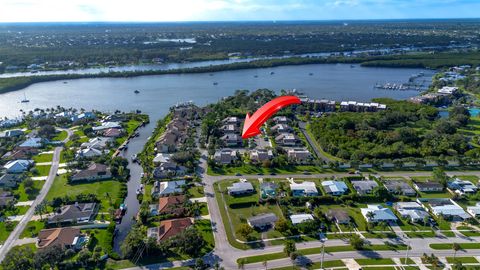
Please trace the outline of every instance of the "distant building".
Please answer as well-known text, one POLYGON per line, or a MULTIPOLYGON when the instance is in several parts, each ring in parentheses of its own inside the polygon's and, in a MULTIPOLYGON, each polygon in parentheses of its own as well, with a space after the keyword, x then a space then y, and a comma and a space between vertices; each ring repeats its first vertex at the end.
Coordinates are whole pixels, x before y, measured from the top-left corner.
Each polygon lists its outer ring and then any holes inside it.
POLYGON ((248 219, 247 220, 248 225, 249 225, 253 228, 259 229, 260 230, 264 230, 274 226, 275 223, 278 219, 276 215, 272 213, 266 213, 268 214, 263 214, 252 217, 248 219))
POLYGON ((351 182, 354 188, 357 192, 358 194, 363 196, 366 195, 371 194, 374 189, 378 187, 378 185, 376 181, 370 180, 352 180, 351 182))
POLYGON ((443 87, 437 91, 438 93, 443 94, 451 95, 456 93, 458 91, 458 87, 445 86, 443 87))
POLYGON ((348 191, 348 187, 347 186, 343 181, 330 180, 328 181, 324 181, 321 183, 326 193, 330 195, 336 195, 334 196, 342 195, 348 191))
POLYGON ((160 197, 159 200, 157 213, 160 215, 164 215, 168 214, 178 216, 182 215, 185 211, 184 205, 187 200, 185 196, 183 195, 176 195, 178 196, 174 196, 160 197))
POLYGON ((290 216, 290 220, 291 219, 293 225, 299 224, 304 222, 314 220, 314 218, 312 214, 294 214, 290 216))
POLYGON ((90 141, 81 144, 81 147, 84 148, 92 148, 99 149, 99 150, 107 148, 107 146, 113 142, 113 140, 112 138, 100 137, 96 137, 94 138, 88 140, 90 141))
POLYGON ((305 181, 301 183, 292 183, 290 184, 290 188, 292 192, 292 195, 296 197, 305 196, 316 196, 318 195, 318 191, 314 182, 305 181))
POLYGON ((103 155, 104 153, 103 151, 95 148, 84 148, 86 149, 81 149, 77 151, 77 153, 76 157, 79 158, 88 158, 97 157, 103 155))
POLYGON ((227 124, 235 125, 239 126, 241 123, 241 122, 240 118, 236 117, 228 117, 226 118, 222 121, 223 123, 229 125, 227 124))
POLYGON ((287 124, 289 123, 289 119, 285 116, 277 116, 273 118, 273 121, 277 124, 287 124))
POLYGON ((236 134, 226 134, 220 138, 224 143, 226 147, 234 147, 238 146, 242 143, 242 139, 240 135, 236 134))
POLYGON ((5 133, 5 137, 17 137, 22 135, 25 133, 21 130, 17 129, 13 130, 7 130, 5 133))
POLYGON ((234 196, 253 193, 255 192, 255 190, 253 186, 250 182, 236 182, 238 183, 233 183, 232 186, 228 187, 227 186, 228 193, 229 195, 234 196))
POLYGON ((8 192, 0 190, 0 207, 6 207, 14 204, 15 200, 15 199, 11 192, 8 192))
POLYGON ((275 133, 288 133, 292 131, 292 129, 289 125, 285 124, 277 124, 272 127, 271 126, 271 131, 275 133))
POLYGON ((100 126, 92 127, 93 131, 97 132, 101 132, 106 130, 109 129, 113 128, 120 129, 122 128, 121 124, 119 122, 115 122, 111 121, 113 122, 103 122, 100 126))
POLYGON ((19 147, 36 148, 41 148, 43 145, 43 139, 41 138, 33 137, 28 139, 19 145, 19 147))

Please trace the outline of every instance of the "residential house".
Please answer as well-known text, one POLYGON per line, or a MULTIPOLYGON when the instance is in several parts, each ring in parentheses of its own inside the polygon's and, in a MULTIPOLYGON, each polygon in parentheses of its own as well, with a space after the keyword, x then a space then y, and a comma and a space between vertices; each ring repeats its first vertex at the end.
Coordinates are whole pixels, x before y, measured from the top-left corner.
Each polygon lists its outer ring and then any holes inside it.
POLYGON ((184 205, 187 200, 185 195, 177 195, 177 196, 173 196, 161 197, 160 196, 157 208, 157 213, 155 214, 162 215, 173 215, 178 216, 182 215, 185 211, 184 205))
POLYGON ((8 162, 4 165, 4 169, 5 167, 7 173, 17 174, 18 173, 23 173, 29 170, 29 168, 35 163, 31 160, 13 160, 8 162))
POLYGON ((253 228, 260 230, 264 230, 273 227, 275 223, 278 219, 276 215, 273 213, 268 213, 264 214, 258 215, 247 219, 247 224, 253 228))
POLYGON ((316 196, 318 195, 318 191, 314 182, 305 181, 301 183, 294 183, 294 182, 290 184, 290 188, 292 192, 292 195, 296 197, 303 196, 316 196))
POLYGON ((266 161, 264 160, 269 160, 273 158, 273 153, 271 150, 261 149, 255 149, 250 152, 250 158, 252 161, 261 162, 266 161))
POLYGON ((10 189, 11 188, 15 188, 22 182, 23 178, 23 176, 19 174, 7 174, 9 173, 6 174, 1 176, 0 179, 0 188, 6 188, 10 189))
POLYGON ((241 195, 254 193, 255 191, 254 187, 253 186, 250 182, 244 181, 241 180, 241 182, 233 183, 232 186, 228 187, 227 188, 228 194, 232 196, 236 196, 241 195))
POLYGON ((100 156, 104 154, 104 152, 98 149, 94 148, 84 148, 86 149, 81 149, 77 151, 77 153, 76 157, 79 158, 89 158, 96 157, 100 156))
POLYGON ((108 179, 112 178, 112 174, 110 169, 107 165, 96 163, 92 163, 87 169, 83 170, 81 170, 72 175, 70 179, 72 182, 79 181, 90 181, 108 179))
POLYGON ((25 159, 30 159, 31 156, 37 154, 39 151, 35 148, 26 148, 15 147, 13 150, 8 152, 1 157, 4 159, 15 160, 22 159, 27 160, 25 159))
POLYGON ((73 122, 75 122, 86 119, 95 119, 96 117, 95 113, 91 112, 86 112, 76 115, 72 115, 70 119, 73 122))
POLYGON ((390 193, 403 195, 406 196, 412 196, 417 195, 415 191, 409 184, 402 180, 385 180, 384 185, 385 187, 390 193))
POLYGON ((154 157, 153 162, 156 165, 160 165, 162 163, 170 162, 170 160, 172 155, 171 154, 163 153, 159 153, 154 157))
POLYGON ((329 209, 325 215, 328 220, 336 222, 338 224, 349 224, 350 222, 350 218, 347 211, 343 209, 329 209))
POLYGON ((397 202, 399 203, 395 203, 394 207, 398 212, 402 218, 406 218, 415 223, 424 223, 426 219, 430 219, 430 216, 427 211, 426 212, 422 205, 417 202, 397 202))
POLYGON ((478 191, 478 187, 474 185, 471 181, 466 180, 462 180, 458 178, 457 178, 452 181, 449 181, 447 184, 448 188, 455 191, 455 193, 457 193, 461 195, 468 194, 472 194, 477 192, 478 191))
POLYGON ((154 178, 159 179, 164 179, 174 177, 178 177, 185 176, 187 172, 187 168, 183 166, 177 165, 177 163, 173 162, 164 162, 154 169, 153 174, 154 178))
POLYGON ((260 193, 261 199, 265 199, 276 198, 278 185, 272 182, 262 182, 260 185, 260 193))
POLYGON ((298 140, 297 136, 291 133, 283 133, 275 137, 275 141, 278 145, 285 146, 294 146, 297 144, 298 140))
POLYGON ((289 119, 285 116, 277 116, 273 118, 273 121, 277 124, 287 124, 289 123, 289 119))
POLYGON ((239 130, 237 126, 238 125, 231 124, 227 124, 229 125, 223 125, 220 129, 226 134, 233 134, 238 132, 239 130))
POLYGON ((162 153, 167 153, 176 151, 177 147, 177 142, 179 138, 178 135, 171 131, 167 131, 159 137, 155 144, 156 150, 157 152, 162 153))
POLYGON ((94 217, 98 209, 98 204, 91 202, 93 203, 76 203, 72 205, 66 205, 61 207, 59 212, 55 213, 47 219, 49 224, 64 223, 87 223, 91 221, 94 217))
POLYGON ((303 213, 305 214, 294 214, 290 216, 290 218, 292 222, 293 225, 296 225, 307 221, 311 221, 315 219, 314 218, 312 214, 307 214, 303 213))
POLYGON ((467 208, 467 212, 474 217, 480 217, 480 203, 478 202, 474 205, 476 206, 468 206, 467 208))
POLYGON ((77 250, 81 249, 88 240, 86 236, 81 233, 80 229, 71 227, 66 227, 64 228, 60 228, 44 229, 39 232, 37 238, 37 245, 39 249, 47 248, 53 246, 59 246, 65 249, 72 249, 77 250))
POLYGON ((433 214, 438 217, 442 217, 447 220, 458 221, 463 221, 471 217, 460 205, 459 205, 454 201, 448 198, 434 198, 430 199, 420 199, 416 200, 420 203, 423 202, 427 202, 431 209, 433 214))
POLYGON ((153 197, 163 196, 167 196, 171 194, 177 193, 181 193, 183 192, 183 188, 186 184, 186 180, 178 180, 176 181, 165 181, 163 182, 155 181, 151 193, 153 197))
POLYGON ((24 134, 25 133, 21 130, 17 129, 13 130, 9 130, 5 131, 5 137, 18 137, 24 134))
POLYGON ((373 222, 371 223, 382 222, 396 222, 398 219, 392 211, 388 208, 383 207, 380 205, 367 205, 367 208, 361 208, 361 212, 367 222, 373 222))
POLYGON ((83 148, 94 148, 100 150, 107 148, 113 141, 113 139, 112 138, 102 137, 94 137, 96 138, 92 138, 87 142, 82 143, 81 146, 83 148))
POLYGON ((440 94, 450 95, 454 94, 458 91, 458 87, 446 86, 443 87, 437 91, 440 94))
POLYGON ((230 124, 233 125, 240 126, 241 122, 241 119, 237 117, 228 117, 226 118, 221 122, 228 125, 230 124))
POLYGON ((224 143, 227 147, 234 147, 238 146, 242 143, 242 139, 240 135, 236 134, 226 134, 220 138, 224 143))
POLYGON ((0 208, 9 206, 10 205, 14 203, 15 199, 11 192, 8 192, 0 190, 0 208))
POLYGON ((103 131, 102 136, 108 138, 116 138, 121 137, 124 133, 123 129, 117 128, 110 128, 103 131))
POLYGON ((420 181, 414 181, 414 182, 413 186, 420 192, 442 192, 444 188, 443 185, 438 182, 432 181, 428 181, 424 182, 420 181))
POLYGON ((292 131, 292 129, 289 125, 285 124, 277 124, 272 127, 271 126, 271 131, 277 134, 280 133, 288 133, 292 131))
POLYGON ((366 195, 371 194, 374 189, 378 187, 378 185, 376 181, 372 180, 352 180, 351 182, 354 188, 357 192, 358 194, 363 196, 366 195))
POLYGON ((165 220, 161 221, 159 227, 148 228, 147 233, 147 237, 156 239, 159 242, 166 240, 183 232, 193 224, 190 218, 181 218, 177 219, 173 219, 165 220))
POLYGON ((216 163, 221 164, 230 164, 237 160, 237 151, 229 149, 221 149, 223 150, 216 151, 214 155, 214 159, 216 163))
POLYGON ((43 145, 43 139, 41 138, 35 137, 31 137, 33 138, 29 138, 25 141, 19 145, 19 147, 24 148, 41 148, 43 145))
POLYGON ((108 129, 114 128, 119 129, 123 128, 119 122, 113 122, 108 121, 110 122, 103 122, 100 126, 92 127, 93 131, 98 132, 102 132, 108 129))
POLYGON ((322 185, 324 189, 327 194, 337 196, 345 194, 348 190, 348 188, 344 181, 328 180, 330 181, 324 181, 323 180, 322 185))
POLYGON ((298 162, 304 162, 308 161, 311 157, 311 156, 310 152, 306 149, 298 148, 294 148, 292 149, 288 149, 287 154, 288 159, 298 162))

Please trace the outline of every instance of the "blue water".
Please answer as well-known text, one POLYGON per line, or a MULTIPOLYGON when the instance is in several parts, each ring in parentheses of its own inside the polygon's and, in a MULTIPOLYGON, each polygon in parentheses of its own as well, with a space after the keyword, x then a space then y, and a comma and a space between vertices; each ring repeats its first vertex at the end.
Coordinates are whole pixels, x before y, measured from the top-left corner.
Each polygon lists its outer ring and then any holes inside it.
POLYGON ((469 111, 471 116, 474 117, 478 117, 480 114, 480 108, 470 108, 469 111))

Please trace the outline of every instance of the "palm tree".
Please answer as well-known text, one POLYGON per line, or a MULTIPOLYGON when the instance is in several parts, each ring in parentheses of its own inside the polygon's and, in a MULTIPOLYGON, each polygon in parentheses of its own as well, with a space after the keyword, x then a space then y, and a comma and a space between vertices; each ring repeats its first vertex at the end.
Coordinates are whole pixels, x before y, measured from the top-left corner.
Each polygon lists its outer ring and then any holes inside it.
POLYGON ((454 261, 456 256, 457 251, 461 249, 460 245, 458 243, 454 243, 452 244, 452 248, 454 251, 454 261))
POLYGON ((267 261, 263 261, 263 263, 262 263, 265 268, 266 270, 267 268, 268 261, 267 263, 267 261))
POLYGON ((245 260, 243 259, 239 259, 237 265, 238 263, 238 268, 240 269, 244 269, 245 264, 245 260))

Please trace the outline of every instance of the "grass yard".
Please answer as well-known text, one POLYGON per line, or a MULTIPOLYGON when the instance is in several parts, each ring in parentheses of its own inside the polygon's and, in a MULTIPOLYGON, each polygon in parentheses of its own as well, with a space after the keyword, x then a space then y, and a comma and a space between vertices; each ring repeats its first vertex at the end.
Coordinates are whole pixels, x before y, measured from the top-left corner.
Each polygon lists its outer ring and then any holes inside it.
POLYGON ((355 259, 356 262, 360 265, 393 265, 395 264, 392 259, 386 258, 368 258, 364 259, 355 259))
POLYGON ((52 138, 52 141, 62 141, 66 139, 68 135, 69 134, 65 131, 61 131, 57 133, 55 137, 52 138))
POLYGON ((37 173, 33 176, 48 176, 50 171, 51 165, 36 165, 35 168, 37 171, 37 173))
POLYGON ((45 228, 45 223, 42 221, 32 221, 32 220, 28 222, 27 225, 22 233, 21 232, 20 238, 28 238, 35 237, 38 235, 39 231, 45 228))
MULTIPOLYGON (((100 211, 106 212, 110 206, 110 197, 113 205, 121 190, 122 183, 114 180, 106 180, 102 181, 85 183, 73 184, 68 184, 67 179, 65 175, 61 175, 56 177, 52 186, 49 192, 46 197, 47 200, 51 200, 56 197, 60 197, 67 196, 73 197, 79 194, 84 193, 91 193, 97 195, 97 197, 101 202, 101 206, 100 211)), ((115 207, 114 205, 111 207, 115 207)))
POLYGON ((199 220, 195 221, 194 226, 200 233, 207 244, 203 248, 201 254, 205 254, 211 251, 215 246, 214 238, 210 220, 199 220))
MULTIPOLYGON (((435 244, 430 244, 430 248, 437 250, 453 250, 452 248, 452 244, 448 243, 433 243, 435 244)), ((460 248, 463 249, 480 249, 480 243, 459 243, 460 248)))
POLYGON ((213 168, 209 167, 207 171, 208 174, 213 176, 230 175, 234 175, 238 173, 243 175, 262 174, 267 175, 272 173, 281 174, 300 174, 306 171, 313 173, 331 172, 331 170, 325 170, 320 167, 311 165, 285 166, 281 168, 265 168, 260 166, 256 166, 249 164, 245 164, 242 166, 237 167, 225 166, 213 168))
POLYGON ((28 194, 25 191, 24 183, 21 183, 17 189, 13 191, 14 196, 17 198, 17 201, 22 202, 31 200, 35 199, 37 195, 38 195, 44 184, 44 181, 33 181, 32 193, 28 194))
MULTIPOLYGON (((6 222, 0 222, 0 244, 2 244, 9 236, 11 232, 7 230, 6 222)), ((12 227, 13 229, 18 223, 17 221, 13 221, 12 223, 11 221, 12 227)))
POLYGON ((4 210, 6 211, 2 214, 7 217, 12 216, 24 215, 28 210, 29 208, 29 206, 15 206, 13 210, 4 210))
POLYGON ((479 263, 477 259, 474 257, 446 257, 447 262, 452 264, 455 263, 459 262, 464 263, 479 263))
POLYGON ((47 154, 40 154, 33 157, 33 161, 34 159, 35 163, 38 163, 51 162, 53 159, 53 154, 49 153, 45 153, 47 154))
POLYGON ((200 203, 200 214, 201 216, 205 216, 209 214, 208 210, 208 206, 207 203, 200 203))
POLYGON ((187 190, 187 195, 191 197, 189 198, 198 198, 205 197, 204 191, 204 187, 202 186, 193 186, 187 190))
POLYGON ((480 232, 477 230, 471 227, 467 226, 460 226, 457 228, 460 232, 460 233, 468 237, 473 237, 480 236, 480 232), (465 230, 467 231, 462 231, 465 230))
MULTIPOLYGON (((323 268, 341 267, 345 266, 345 264, 340 260, 334 260, 330 261, 324 261, 323 264, 323 268)), ((311 269, 321 269, 321 263, 319 262, 317 262, 312 264, 311 269)))

